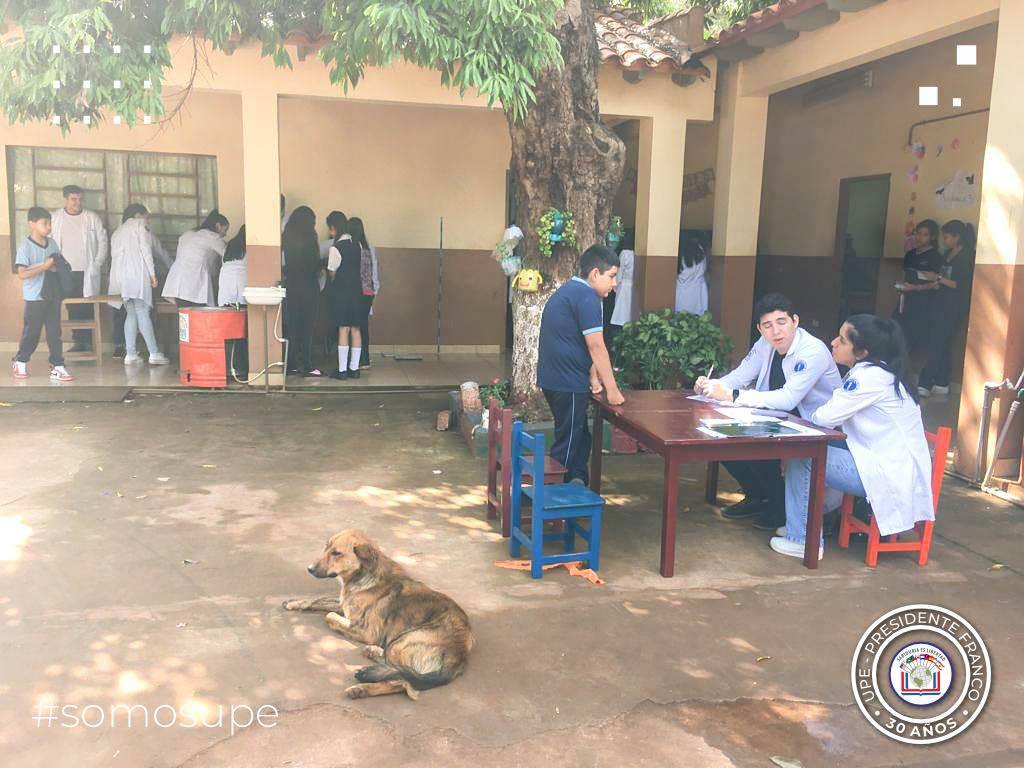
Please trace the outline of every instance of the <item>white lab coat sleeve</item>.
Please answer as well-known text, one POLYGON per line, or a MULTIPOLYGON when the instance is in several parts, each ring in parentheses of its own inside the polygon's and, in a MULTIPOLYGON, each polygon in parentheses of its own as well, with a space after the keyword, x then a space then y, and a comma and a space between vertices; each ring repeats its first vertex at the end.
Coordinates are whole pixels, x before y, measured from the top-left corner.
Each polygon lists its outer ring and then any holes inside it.
POLYGON ((107 232, 103 224, 102 219, 98 214, 93 214, 93 220, 95 224, 97 241, 96 268, 98 272, 100 272, 109 255, 109 241, 107 232))
POLYGON ((757 379, 762 365, 756 344, 737 367, 719 380, 730 389, 738 389, 745 388, 757 379))
POLYGON ((749 407, 764 408, 782 411, 792 411, 807 395, 831 366, 832 358, 823 354, 816 354, 808 357, 802 370, 793 372, 787 376, 784 386, 780 389, 771 391, 743 390, 736 400, 736 404, 749 407))
POLYGON ((162 264, 165 270, 169 270, 172 262, 171 258, 159 239, 150 231, 149 236, 151 250, 154 261, 162 264))
POLYGON ((842 388, 835 390, 830 400, 816 410, 811 416, 810 421, 821 426, 830 427, 840 426, 857 413, 886 398, 888 394, 885 387, 877 386, 863 385, 855 378, 848 377, 842 388), (851 381, 857 382, 856 387, 852 389, 848 388, 851 381))
POLYGON ((139 248, 147 278, 156 278, 153 249, 153 239, 148 232, 143 228, 139 235, 139 248))

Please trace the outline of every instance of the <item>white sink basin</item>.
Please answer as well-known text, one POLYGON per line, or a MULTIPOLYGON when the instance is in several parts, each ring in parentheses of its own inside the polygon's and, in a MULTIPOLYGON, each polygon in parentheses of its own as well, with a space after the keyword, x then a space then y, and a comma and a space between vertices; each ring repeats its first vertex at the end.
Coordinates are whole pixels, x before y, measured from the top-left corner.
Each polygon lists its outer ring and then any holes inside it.
POLYGON ((280 304, 284 298, 286 293, 285 289, 281 287, 257 287, 249 286, 244 289, 244 294, 247 304, 252 305, 260 305, 275 306, 280 304))

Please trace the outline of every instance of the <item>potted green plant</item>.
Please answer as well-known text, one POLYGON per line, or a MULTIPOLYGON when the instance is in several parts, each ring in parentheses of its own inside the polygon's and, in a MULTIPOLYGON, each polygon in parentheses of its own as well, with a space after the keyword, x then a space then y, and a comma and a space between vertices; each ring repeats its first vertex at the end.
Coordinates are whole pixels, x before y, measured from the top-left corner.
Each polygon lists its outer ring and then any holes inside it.
POLYGON ((686 313, 677 313, 664 309, 643 314, 636 321, 626 324, 614 343, 615 358, 620 362, 624 379, 637 389, 659 389, 690 388, 698 377, 705 374, 713 364, 718 370, 724 369, 731 347, 731 341, 713 321, 709 313, 699 316, 686 313))

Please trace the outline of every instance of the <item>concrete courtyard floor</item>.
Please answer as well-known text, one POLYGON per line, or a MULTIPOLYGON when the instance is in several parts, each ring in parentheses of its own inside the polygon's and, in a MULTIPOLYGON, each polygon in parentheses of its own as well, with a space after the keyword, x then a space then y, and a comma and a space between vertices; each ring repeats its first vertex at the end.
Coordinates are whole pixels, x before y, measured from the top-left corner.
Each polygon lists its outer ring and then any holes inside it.
POLYGON ((921 569, 906 555, 884 555, 877 570, 864 567, 862 542, 843 552, 831 544, 817 573, 768 550, 767 535, 723 518, 701 501, 700 467, 683 480, 676 578, 658 576, 661 480, 656 456, 607 457, 606 512, 600 587, 555 570, 540 581, 492 565, 508 548, 483 512, 484 463, 469 456, 458 434, 433 431, 434 413, 445 405, 436 395, 363 396, 145 396, 126 403, 18 403, 0 411, 5 439, 0 471, 0 760, 3 766, 290 767, 379 766, 770 766, 773 755, 811 766, 1024 766, 1024 618, 1022 610, 1024 512, 948 480, 931 562, 921 569), (400 695, 352 702, 341 694, 364 659, 315 615, 284 612, 281 599, 336 591, 304 572, 330 534, 353 525, 365 530, 418 577, 455 597, 469 613, 478 642, 466 676, 413 702, 400 695), (967 732, 941 745, 914 748, 889 740, 871 728, 855 706, 848 676, 853 647, 872 619, 909 603, 935 603, 965 614, 987 641, 996 677, 986 712, 967 732), (216 727, 169 726, 110 723, 110 706, 141 704, 166 725, 171 707, 216 727), (216 728, 218 706, 276 707, 275 727, 216 728), (47 726, 32 716, 74 705, 47 726), (93 724, 73 726, 72 713, 93 724))

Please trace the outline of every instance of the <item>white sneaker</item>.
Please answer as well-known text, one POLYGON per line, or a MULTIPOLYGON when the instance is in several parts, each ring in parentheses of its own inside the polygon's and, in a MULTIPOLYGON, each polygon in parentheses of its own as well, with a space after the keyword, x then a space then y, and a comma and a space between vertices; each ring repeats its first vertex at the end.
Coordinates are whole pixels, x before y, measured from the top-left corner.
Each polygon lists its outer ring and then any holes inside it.
POLYGON ((14 361, 12 367, 13 374, 15 378, 22 379, 28 378, 27 364, 19 361, 14 361))
MULTIPOLYGON (((774 537, 770 540, 770 546, 775 552, 789 556, 802 559, 804 555, 804 544, 794 542, 782 536, 774 537)), ((824 548, 820 545, 818 556, 819 560, 823 559, 824 548)))
POLYGON ((779 537, 785 538, 786 532, 786 526, 784 525, 777 528, 775 532, 776 536, 779 537))
POLYGON ((920 386, 918 386, 917 390, 919 397, 929 397, 933 391, 931 389, 920 386))
POLYGON ((936 385, 931 388, 931 393, 934 395, 949 395, 949 386, 944 386, 936 385))
POLYGON ((51 380, 66 382, 72 381, 73 377, 64 366, 54 366, 51 370, 50 376, 51 380))
POLYGON ((171 362, 168 357, 161 353, 158 352, 154 354, 150 354, 148 363, 155 366, 167 365, 171 362))
POLYGON ((142 362, 141 356, 137 354, 126 354, 123 361, 125 365, 129 365, 138 364, 142 362))

